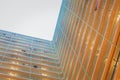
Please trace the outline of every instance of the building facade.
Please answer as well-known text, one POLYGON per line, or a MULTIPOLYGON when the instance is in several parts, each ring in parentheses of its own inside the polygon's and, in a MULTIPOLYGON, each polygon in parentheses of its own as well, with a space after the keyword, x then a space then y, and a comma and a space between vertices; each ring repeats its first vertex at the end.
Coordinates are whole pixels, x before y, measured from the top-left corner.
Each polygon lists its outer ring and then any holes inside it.
POLYGON ((63 0, 60 12, 58 19, 54 36, 53 41, 48 41, 31 37, 4 31, 0 30, 0 79, 3 80, 119 80, 120 78, 120 44, 120 0, 63 0))
POLYGON ((60 63, 62 74, 63 72, 62 77, 66 80, 119 80, 120 78, 120 51, 120 0, 63 0, 63 1, 60 13, 58 20, 55 34, 54 39, 57 49, 57 53, 59 54, 60 58, 60 63))
POLYGON ((54 45, 53 42, 52 42, 45 40, 35 38, 22 35, 9 32, 0 30, 0 80, 60 80, 58 76, 59 76, 59 72, 60 68, 58 67, 59 65, 58 55, 56 53, 54 49, 54 45))

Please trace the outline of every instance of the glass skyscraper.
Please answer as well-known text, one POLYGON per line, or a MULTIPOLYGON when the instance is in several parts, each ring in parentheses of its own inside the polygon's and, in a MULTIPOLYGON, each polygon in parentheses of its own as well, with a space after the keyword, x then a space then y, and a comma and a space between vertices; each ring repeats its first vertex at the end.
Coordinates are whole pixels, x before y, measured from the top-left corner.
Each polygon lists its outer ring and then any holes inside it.
POLYGON ((54 47, 56 46, 50 41, 44 40, 31 37, 22 35, 9 32, 0 30, 0 80, 50 80, 55 80, 59 79, 58 74, 59 76, 59 60, 58 55, 56 53, 54 47))
POLYGON ((53 41, 49 41, 41 39, 31 37, 14 33, 0 30, 0 80, 119 80, 120 78, 120 44, 120 0, 63 0, 55 31, 53 41))

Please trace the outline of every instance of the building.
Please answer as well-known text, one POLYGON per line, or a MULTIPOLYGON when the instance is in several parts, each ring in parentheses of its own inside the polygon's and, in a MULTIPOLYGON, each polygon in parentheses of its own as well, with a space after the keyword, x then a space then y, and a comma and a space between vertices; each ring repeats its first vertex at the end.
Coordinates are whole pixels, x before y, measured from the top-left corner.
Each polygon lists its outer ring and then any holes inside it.
POLYGON ((0 53, 1 58, 0 74, 1 80, 119 80, 120 78, 120 44, 120 0, 63 0, 55 32, 53 41, 48 41, 34 38, 22 35, 4 31, 0 31, 0 47, 1 52, 0 53))
POLYGON ((57 54, 56 53, 54 49, 55 46, 54 46, 53 42, 52 42, 45 40, 35 38, 18 34, 13 33, 5 31, 0 30, 0 80, 50 80, 58 80, 58 78, 59 72, 58 74, 59 68, 59 63, 58 59, 59 59, 57 54))
POLYGON ((57 47, 57 52, 60 56, 61 67, 63 75, 63 77, 67 80, 110 80, 114 79, 115 80, 119 80, 120 78, 120 63, 119 65, 120 57, 119 59, 120 51, 120 0, 64 0, 62 5, 61 10, 57 24, 54 40, 55 44, 57 47))

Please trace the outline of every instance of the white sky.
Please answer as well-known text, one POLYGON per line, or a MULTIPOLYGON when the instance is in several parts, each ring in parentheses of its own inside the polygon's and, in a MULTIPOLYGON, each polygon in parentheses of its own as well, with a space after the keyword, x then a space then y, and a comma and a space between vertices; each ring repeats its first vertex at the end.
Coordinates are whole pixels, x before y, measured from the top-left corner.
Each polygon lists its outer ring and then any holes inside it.
POLYGON ((0 0, 0 30, 4 30, 9 31, 26 35, 31 36, 48 40, 52 40, 54 32, 56 26, 57 20, 59 13, 59 12, 61 6, 62 0, 0 0))

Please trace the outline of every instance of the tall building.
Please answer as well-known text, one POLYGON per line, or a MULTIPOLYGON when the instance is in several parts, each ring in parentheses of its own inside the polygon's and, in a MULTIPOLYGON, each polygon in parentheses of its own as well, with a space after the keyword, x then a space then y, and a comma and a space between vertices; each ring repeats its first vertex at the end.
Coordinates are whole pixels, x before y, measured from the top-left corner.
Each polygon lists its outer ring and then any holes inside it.
POLYGON ((120 78, 120 29, 120 0, 63 0, 63 1, 56 29, 55 33, 54 40, 56 46, 56 50, 59 55, 60 59, 60 63, 62 74, 63 72, 62 77, 66 80, 115 80, 119 80, 120 78))
POLYGON ((58 19, 54 36, 53 41, 49 41, 35 38, 18 34, 0 30, 0 80, 119 80, 120 78, 120 44, 120 0, 63 0, 60 13, 58 19))
POLYGON ((0 30, 0 80, 59 80, 59 76, 58 78, 59 72, 59 60, 58 56, 55 51, 54 48, 55 47, 53 43, 54 42, 52 42, 45 40, 35 38, 18 34, 13 33, 5 31, 0 30))

